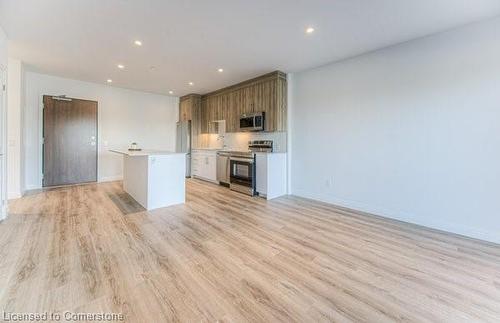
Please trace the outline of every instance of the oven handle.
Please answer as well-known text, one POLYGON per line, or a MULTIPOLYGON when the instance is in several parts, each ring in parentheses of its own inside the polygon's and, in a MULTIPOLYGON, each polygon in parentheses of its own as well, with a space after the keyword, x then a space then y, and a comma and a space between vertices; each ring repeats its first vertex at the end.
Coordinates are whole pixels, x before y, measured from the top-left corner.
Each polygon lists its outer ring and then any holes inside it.
POLYGON ((230 157, 230 160, 233 161, 237 161, 249 163, 254 163, 254 160, 252 159, 246 158, 230 157))

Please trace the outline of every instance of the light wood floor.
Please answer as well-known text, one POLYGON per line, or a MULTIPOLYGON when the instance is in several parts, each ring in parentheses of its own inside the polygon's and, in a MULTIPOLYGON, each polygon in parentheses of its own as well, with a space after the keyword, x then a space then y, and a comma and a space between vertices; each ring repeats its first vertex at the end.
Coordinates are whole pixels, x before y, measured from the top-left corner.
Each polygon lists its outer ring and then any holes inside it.
POLYGON ((388 322, 394 321, 447 322, 500 322, 500 247, 411 225, 360 214, 296 197, 285 197, 270 202, 232 192, 225 188, 190 179, 187 186, 187 204, 151 211, 127 214, 112 201, 123 193, 120 182, 68 187, 41 192, 17 200, 11 205, 11 216, 0 225, 0 311, 29 312, 40 311, 107 312, 124 313, 128 322, 181 322, 252 321, 313 322, 317 321, 388 322))

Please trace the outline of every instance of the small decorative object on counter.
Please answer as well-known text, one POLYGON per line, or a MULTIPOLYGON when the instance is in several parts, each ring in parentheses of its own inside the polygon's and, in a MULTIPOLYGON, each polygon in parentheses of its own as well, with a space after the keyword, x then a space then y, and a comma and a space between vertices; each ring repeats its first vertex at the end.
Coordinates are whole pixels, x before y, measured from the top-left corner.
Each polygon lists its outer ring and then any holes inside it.
POLYGON ((137 143, 133 142, 132 142, 128 150, 131 151, 141 151, 142 149, 138 147, 137 143))

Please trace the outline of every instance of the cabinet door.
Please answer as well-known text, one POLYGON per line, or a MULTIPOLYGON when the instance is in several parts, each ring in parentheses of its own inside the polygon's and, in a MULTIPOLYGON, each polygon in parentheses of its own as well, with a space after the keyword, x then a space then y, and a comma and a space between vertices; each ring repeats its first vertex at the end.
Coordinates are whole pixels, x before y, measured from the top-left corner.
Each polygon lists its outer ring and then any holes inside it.
POLYGON ((206 178, 208 177, 208 156, 205 154, 203 154, 201 164, 202 162, 201 171, 201 177, 206 178))
POLYGON ((228 120, 231 120, 229 125, 225 125, 233 131, 227 131, 229 132, 236 132, 240 131, 240 117, 242 109, 241 106, 241 102, 242 98, 241 96, 242 92, 238 90, 234 91, 233 91, 229 94, 230 96, 230 104, 229 111, 230 119, 228 120))
POLYGON ((265 112, 265 131, 276 131, 276 118, 277 114, 276 97, 276 80, 270 80, 268 81, 262 82, 255 85, 253 93, 254 95, 254 108, 255 112, 265 112))
POLYGON ((218 109, 218 96, 214 96, 209 98, 208 103, 209 108, 208 112, 209 118, 209 133, 217 133, 215 126, 214 121, 219 120, 218 109))
POLYGON ((226 132, 233 133, 239 131, 239 121, 240 117, 239 110, 237 104, 237 96, 235 95, 235 91, 225 94, 222 103, 222 109, 224 118, 223 118, 226 122, 226 132))
MULTIPOLYGON (((200 153, 192 158, 197 159, 196 165, 197 171, 193 175, 212 181, 216 181, 217 177, 217 158, 215 152, 203 152, 205 153, 200 153)), ((193 168, 195 167, 193 164, 193 168)))
POLYGON ((265 153, 257 153, 256 156, 256 190, 259 194, 263 195, 267 195, 267 154, 265 153))
POLYGON ((205 134, 208 133, 208 98, 203 98, 201 102, 200 113, 199 111, 200 117, 200 129, 201 133, 205 134))
POLYGON ((191 128, 192 130, 192 147, 200 147, 201 143, 200 141, 201 127, 201 101, 200 97, 196 97, 193 101, 193 105, 191 110, 192 116, 191 128))
POLYGON ((226 132, 237 132, 239 127, 239 118, 238 109, 236 105, 236 98, 235 91, 227 93, 225 96, 226 98, 225 104, 223 108, 225 112, 225 116, 224 120, 226 120, 226 132))
POLYGON ((189 99, 187 102, 186 106, 185 104, 183 115, 184 119, 183 121, 188 121, 192 120, 192 119, 193 99, 189 99))
POLYGON ((201 176, 201 157, 199 153, 193 152, 191 157, 191 171, 193 176, 201 176))
POLYGON ((244 99, 242 107, 243 109, 242 114, 255 112, 254 108, 255 102, 255 96, 254 92, 255 88, 254 86, 248 86, 243 89, 243 91, 244 99))
POLYGON ((192 120, 192 112, 193 106, 195 103, 195 98, 191 97, 187 98, 185 98, 180 101, 179 106, 179 121, 184 122, 182 121, 187 121, 192 120))
POLYGON ((252 112, 251 111, 249 103, 249 93, 248 87, 245 88, 237 89, 234 94, 236 103, 235 107, 237 111, 238 116, 241 116, 243 114, 252 112))
POLYGON ((278 78, 276 85, 276 105, 277 117, 275 121, 276 131, 287 131, 287 89, 288 87, 286 78, 278 78))
POLYGON ((185 121, 185 107, 186 105, 188 100, 181 100, 179 104, 179 121, 181 122, 185 121))
POLYGON ((211 154, 206 156, 207 158, 207 169, 206 178, 212 181, 216 181, 217 179, 217 159, 215 154, 211 154))
POLYGON ((202 121, 202 133, 213 133, 213 126, 212 121, 215 120, 216 115, 215 110, 215 106, 216 100, 215 102, 215 97, 211 96, 207 97, 202 100, 202 115, 203 117, 201 123, 202 121))

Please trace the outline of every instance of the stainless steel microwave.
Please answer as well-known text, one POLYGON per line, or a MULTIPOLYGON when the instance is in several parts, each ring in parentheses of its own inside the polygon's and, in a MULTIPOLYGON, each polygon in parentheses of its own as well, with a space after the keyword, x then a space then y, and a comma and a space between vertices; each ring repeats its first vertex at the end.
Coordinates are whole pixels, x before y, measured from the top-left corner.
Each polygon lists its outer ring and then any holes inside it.
POLYGON ((244 114, 240 116, 240 131, 264 131, 265 117, 265 113, 263 112, 258 112, 256 113, 244 114))

